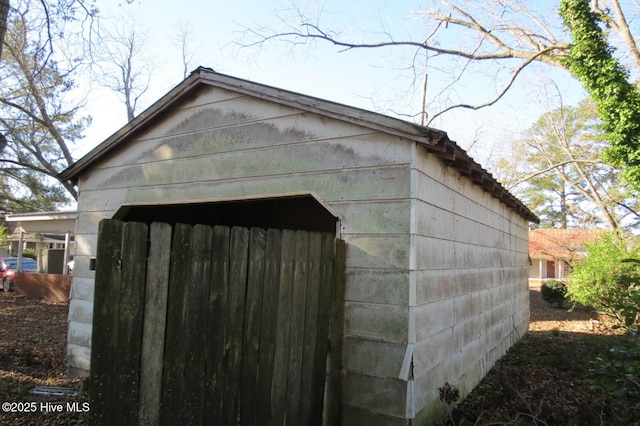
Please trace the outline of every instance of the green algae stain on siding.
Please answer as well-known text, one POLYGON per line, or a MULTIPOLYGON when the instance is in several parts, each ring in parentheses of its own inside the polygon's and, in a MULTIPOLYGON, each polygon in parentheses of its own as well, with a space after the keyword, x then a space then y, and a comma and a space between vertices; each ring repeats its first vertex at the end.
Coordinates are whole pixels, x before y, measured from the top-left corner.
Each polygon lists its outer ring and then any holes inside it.
MULTIPOLYGON (((324 187, 328 192, 349 194, 355 191, 367 194, 390 193, 383 187, 400 189, 392 198, 406 196, 408 186, 405 175, 397 182, 398 171, 384 167, 406 161, 406 141, 390 140, 374 133, 365 133, 339 138, 326 137, 322 140, 312 132, 296 127, 305 125, 318 130, 319 120, 299 120, 295 117, 280 121, 273 120, 259 121, 246 114, 209 108, 198 112, 165 132, 167 137, 140 141, 147 149, 137 150, 137 155, 103 172, 94 185, 104 188, 130 188, 189 184, 192 188, 190 192, 201 192, 197 183, 202 182, 206 186, 235 180, 234 192, 254 194, 257 188, 268 184, 264 180, 279 180, 278 188, 271 187, 268 193, 287 192, 285 187, 292 187, 288 192, 309 191, 314 187, 324 187), (356 176, 344 171, 362 169, 356 176), (293 180, 283 185, 282 180, 293 180), (301 188, 302 181, 307 183, 301 188)), ((341 133, 335 123, 330 133, 341 133)), ((357 194, 354 199, 362 199, 357 194)))
POLYGON ((224 111, 220 109, 207 109, 199 112, 167 132, 167 136, 137 159, 138 162, 151 161, 165 156, 170 152, 173 158, 177 158, 244 150, 258 147, 300 142, 313 139, 315 135, 293 128, 281 129, 267 121, 258 121, 253 117, 234 111, 224 111))

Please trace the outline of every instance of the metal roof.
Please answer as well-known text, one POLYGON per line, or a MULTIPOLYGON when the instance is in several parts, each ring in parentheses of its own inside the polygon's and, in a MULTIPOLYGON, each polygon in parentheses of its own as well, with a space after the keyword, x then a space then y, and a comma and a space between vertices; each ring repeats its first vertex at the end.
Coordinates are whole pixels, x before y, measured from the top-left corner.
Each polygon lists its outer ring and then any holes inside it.
POLYGON ((456 170, 529 221, 539 223, 539 218, 533 213, 518 199, 506 190, 491 174, 477 163, 461 148, 442 131, 369 111, 297 93, 218 73, 209 68, 199 67, 187 78, 150 107, 60 174, 58 177, 63 181, 77 182, 79 176, 105 155, 134 135, 150 127, 173 106, 194 96, 201 87, 212 86, 285 105, 339 120, 348 122, 417 142, 428 151, 456 170))
POLYGON ((38 233, 48 233, 63 234, 75 232, 75 227, 77 216, 77 211, 70 211, 68 212, 42 212, 11 214, 7 214, 4 219, 8 222, 16 222, 25 232, 38 233))

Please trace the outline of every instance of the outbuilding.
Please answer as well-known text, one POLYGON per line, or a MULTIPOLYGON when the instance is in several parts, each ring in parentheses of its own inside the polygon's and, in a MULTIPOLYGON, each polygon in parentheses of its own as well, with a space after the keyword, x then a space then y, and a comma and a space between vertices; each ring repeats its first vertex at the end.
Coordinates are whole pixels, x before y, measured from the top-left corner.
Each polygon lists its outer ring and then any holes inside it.
MULTIPOLYGON (((69 318, 68 357, 73 375, 86 375, 107 353, 91 354, 92 347, 127 358, 95 338, 97 331, 92 325, 112 294, 99 288, 101 266, 112 260, 98 245, 100 221, 113 218, 125 224, 161 222, 172 228, 175 243, 178 224, 189 224, 195 237, 205 231, 198 225, 302 231, 307 239, 328 234, 338 242, 333 252, 334 278, 315 285, 331 287, 332 306, 315 308, 321 318, 330 317, 328 327, 317 325, 323 377, 317 381, 319 401, 296 401, 305 392, 290 379, 293 368, 305 369, 305 359, 296 362, 293 336, 288 340, 289 382, 270 388, 265 404, 284 391, 299 407, 316 406, 311 416, 345 424, 427 424, 444 417, 450 408, 442 399, 444 393, 467 395, 506 351, 526 333, 529 317, 528 262, 528 227, 539 219, 443 132, 379 114, 198 68, 165 96, 61 174, 60 178, 76 183, 79 191, 75 260, 69 318)), ((258 323, 255 351, 277 351, 278 338, 307 330, 294 320, 274 330, 276 349, 260 340, 258 323)), ((244 384, 231 384, 239 396, 222 415, 238 420, 249 405, 244 384)), ((161 387, 174 386, 177 378, 201 377, 209 372, 203 360, 194 376, 187 365, 171 384, 163 379, 161 387)), ((140 408, 139 418, 159 418, 164 412, 154 404, 140 408)), ((172 373, 167 365, 191 361, 185 354, 161 362, 159 375, 172 373)), ((173 348, 168 328, 163 341, 141 343, 166 351, 173 348)), ((195 336, 216 334, 216 324, 209 322, 195 336)), ((157 405, 170 396, 165 389, 155 389, 157 405)), ((252 325, 248 307, 245 316, 234 317, 233 322, 252 325)), ((282 412, 270 412, 271 424, 283 424, 282 412)), ((288 424, 299 424, 290 417, 310 415, 303 410, 293 415, 285 409, 288 424)), ((150 248, 179 256, 179 251, 150 244, 150 248)), ((199 394, 200 411, 207 410, 208 395, 199 394)), ((119 285, 141 288, 146 284, 132 279, 119 285)), ((169 305, 175 299, 174 286, 167 284, 169 305)), ((263 378, 265 369, 261 363, 253 373, 263 378)), ((304 282, 311 282, 314 269, 310 265, 304 282)), ((116 271, 128 256, 117 255, 116 271)), ((138 380, 145 383, 145 368, 140 369, 138 380)), ((147 310, 139 321, 151 321, 147 310)), ((307 345, 301 343, 300 354, 306 353, 307 345)), ((224 366, 231 369, 227 351, 224 366)), ((248 298, 248 286, 239 297, 248 298)), ((260 300, 272 294, 265 289, 260 300)), ((171 269, 180 263, 173 258, 171 269)))

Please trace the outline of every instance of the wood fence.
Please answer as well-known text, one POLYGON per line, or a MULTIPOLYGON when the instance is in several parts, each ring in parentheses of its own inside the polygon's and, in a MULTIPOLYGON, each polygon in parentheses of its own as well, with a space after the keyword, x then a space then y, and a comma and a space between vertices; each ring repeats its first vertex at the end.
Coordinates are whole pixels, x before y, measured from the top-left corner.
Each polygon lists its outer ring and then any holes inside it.
POLYGON ((342 287, 340 269, 343 248, 333 234, 302 231, 216 226, 154 223, 149 227, 142 223, 105 220, 100 223, 97 252, 92 343, 90 396, 92 424, 121 424, 312 425, 333 422, 339 415, 339 360, 341 312, 342 287))

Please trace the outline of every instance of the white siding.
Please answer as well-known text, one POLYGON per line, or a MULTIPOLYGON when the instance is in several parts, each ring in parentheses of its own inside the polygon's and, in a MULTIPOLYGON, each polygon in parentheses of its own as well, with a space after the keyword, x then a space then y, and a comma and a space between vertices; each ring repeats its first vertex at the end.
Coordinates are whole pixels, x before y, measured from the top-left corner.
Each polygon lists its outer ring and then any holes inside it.
POLYGON ((80 193, 73 309, 70 315, 69 356, 73 367, 87 369, 89 365, 90 328, 94 273, 88 269, 89 260, 95 256, 98 224, 101 219, 111 217, 124 204, 154 204, 225 200, 311 192, 329 206, 340 218, 340 236, 347 243, 347 266, 345 318, 345 400, 348 405, 397 416, 405 415, 407 382, 398 379, 408 340, 408 318, 410 214, 410 183, 411 143, 403 139, 374 132, 368 129, 224 91, 212 89, 106 158, 81 177, 79 184, 80 193), (362 397, 362 383, 374 383, 379 392, 362 397), (376 358, 364 356, 375 348, 376 358))
POLYGON ((418 419, 428 419, 446 413, 447 405, 439 401, 438 388, 448 382, 459 389, 462 397, 466 396, 503 354, 527 331, 529 310, 528 297, 527 222, 522 218, 453 170, 446 167, 431 155, 420 155, 415 176, 417 180, 416 221, 415 294, 415 348, 413 354, 415 384, 413 408, 418 419))

